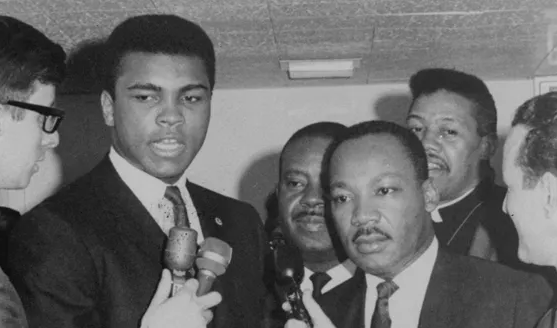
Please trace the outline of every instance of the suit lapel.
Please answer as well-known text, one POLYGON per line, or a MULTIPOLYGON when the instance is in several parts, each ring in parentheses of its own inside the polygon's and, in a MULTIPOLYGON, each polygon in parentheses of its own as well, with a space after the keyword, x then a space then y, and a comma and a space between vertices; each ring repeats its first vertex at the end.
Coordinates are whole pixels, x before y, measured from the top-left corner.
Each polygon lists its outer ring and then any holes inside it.
POLYGON ((125 183, 121 179, 114 168, 107 155, 95 170, 98 170, 95 176, 98 177, 97 187, 95 191, 99 198, 106 199, 106 205, 104 208, 110 218, 114 220, 115 228, 120 236, 135 245, 150 259, 154 261, 161 262, 166 236, 149 213, 125 183))
POLYGON ((463 322, 460 319, 462 310, 458 305, 459 299, 454 295, 460 295, 458 291, 460 285, 459 275, 464 273, 456 272, 451 264, 451 259, 450 255, 440 248, 438 254, 427 289, 420 317, 419 328, 438 328, 453 327, 455 323, 463 322))
MULTIPOLYGON (((223 220, 218 215, 216 206, 218 202, 212 201, 209 193, 199 186, 188 181, 186 186, 195 206, 204 238, 211 237, 226 240, 225 235, 225 229, 223 220)), ((208 327, 213 328, 220 327, 224 328, 232 323, 227 323, 228 311, 229 309, 227 301, 223 301, 214 310, 214 317, 208 327)), ((228 299, 235 296, 229 294, 229 288, 224 288, 223 284, 224 284, 222 277, 218 277, 214 282, 212 290, 219 292, 223 296, 223 300, 228 299)), ((234 284, 226 284, 231 286, 234 284)))
POLYGON ((366 282, 364 270, 357 269, 354 276, 340 285, 334 288, 330 291, 324 294, 317 300, 319 304, 337 328, 349 328, 366 327, 365 320, 365 310, 366 282))

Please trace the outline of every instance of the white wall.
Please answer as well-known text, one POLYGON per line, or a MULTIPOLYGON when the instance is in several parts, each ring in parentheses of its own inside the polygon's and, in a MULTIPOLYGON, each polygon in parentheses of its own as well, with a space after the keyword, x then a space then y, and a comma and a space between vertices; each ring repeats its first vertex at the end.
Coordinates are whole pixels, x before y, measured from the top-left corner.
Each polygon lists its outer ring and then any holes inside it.
MULTIPOLYGON (((277 177, 277 157, 283 144, 294 131, 310 123, 325 120, 336 121, 350 125, 360 121, 378 118, 400 121, 405 115, 409 102, 407 85, 403 84, 383 84, 377 85, 240 90, 216 90, 214 95, 212 119, 206 143, 189 170, 192 180, 221 193, 250 202, 264 215, 263 203, 266 195, 273 187, 277 177)), ((64 181, 72 180, 86 171, 102 156, 109 143, 106 130, 103 126, 96 96, 65 96, 61 102, 69 112, 61 136, 62 141, 58 151, 64 163, 64 181)), ((514 111, 521 103, 533 96, 533 82, 528 80, 514 81, 489 81, 488 85, 496 101, 499 112, 499 132, 505 134, 514 111)), ((37 176, 30 187, 43 186, 41 176, 37 176)), ((29 197, 25 197, 26 202, 34 202, 29 197)), ((34 198, 41 197, 35 193, 34 198)), ((18 198, 12 195, 10 199, 18 198)))

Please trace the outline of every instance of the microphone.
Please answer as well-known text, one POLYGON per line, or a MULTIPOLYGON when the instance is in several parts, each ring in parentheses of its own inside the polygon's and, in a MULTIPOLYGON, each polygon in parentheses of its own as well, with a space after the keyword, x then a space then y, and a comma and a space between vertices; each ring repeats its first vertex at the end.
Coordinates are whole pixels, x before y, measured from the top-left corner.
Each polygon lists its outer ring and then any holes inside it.
POLYGON ((167 268, 171 270, 172 276, 172 288, 170 296, 174 296, 178 291, 185 284, 187 271, 191 269, 195 260, 197 249, 197 231, 183 226, 176 226, 170 229, 167 243, 164 255, 164 261, 167 268))
POLYGON ((298 248, 291 243, 287 242, 281 233, 272 233, 271 248, 273 252, 273 256, 275 271, 275 276, 277 284, 288 302, 292 310, 288 318, 293 318, 305 322, 308 327, 314 327, 309 314, 303 303, 300 285, 304 276, 304 268, 302 256, 298 248))
POLYGON ((198 253, 198 256, 195 262, 198 269, 197 278, 199 282, 199 286, 196 294, 199 296, 205 295, 211 288, 216 277, 222 275, 226 270, 231 261, 232 255, 232 247, 225 242, 219 239, 212 237, 208 237, 202 244, 198 253))

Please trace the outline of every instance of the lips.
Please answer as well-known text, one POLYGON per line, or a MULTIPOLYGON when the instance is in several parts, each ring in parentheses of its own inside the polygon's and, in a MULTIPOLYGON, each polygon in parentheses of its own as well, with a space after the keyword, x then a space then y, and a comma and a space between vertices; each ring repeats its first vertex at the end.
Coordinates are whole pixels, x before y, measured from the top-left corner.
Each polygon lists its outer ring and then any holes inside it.
POLYGON ((448 166, 445 161, 434 155, 433 156, 428 154, 427 161, 428 159, 428 170, 433 171, 431 170, 448 171, 448 166))
POLYGON ((152 142, 151 147, 159 156, 164 157, 174 157, 179 155, 185 150, 186 146, 184 142, 177 138, 173 137, 165 137, 167 138, 162 138, 152 142))
POLYGON ((317 232, 325 229, 326 225, 325 218, 321 215, 317 213, 300 213, 295 217, 294 222, 305 230, 312 232, 317 232))

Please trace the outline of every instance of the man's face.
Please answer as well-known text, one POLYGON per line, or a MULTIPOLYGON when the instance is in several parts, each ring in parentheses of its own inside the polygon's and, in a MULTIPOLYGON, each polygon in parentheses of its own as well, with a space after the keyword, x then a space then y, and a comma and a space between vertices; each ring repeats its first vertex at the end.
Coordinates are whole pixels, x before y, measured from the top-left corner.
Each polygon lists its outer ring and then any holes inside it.
POLYGON ((414 101, 407 118, 407 125, 421 140, 428 156, 429 174, 439 192, 441 202, 449 201, 457 198, 475 186, 479 180, 479 163, 487 149, 487 140, 482 140, 478 133, 478 127, 474 115, 474 104, 469 100, 455 93, 444 91, 439 91, 432 94, 421 96, 414 101))
POLYGON ((523 261, 542 265, 554 265, 554 247, 548 243, 557 233, 557 226, 554 218, 555 214, 547 215, 544 210, 545 204, 548 197, 547 189, 543 187, 543 183, 539 181, 534 185, 524 184, 524 172, 517 162, 517 157, 529 129, 522 125, 517 125, 510 130, 504 146, 503 161, 503 178, 508 188, 503 205, 503 211, 509 215, 516 226, 519 237, 518 257, 523 261))
POLYGON ((332 213, 342 243, 350 259, 367 272, 382 277, 393 277, 414 261, 428 246, 434 235, 430 217, 427 213, 436 207, 437 195, 435 189, 428 179, 424 184, 417 180, 414 168, 405 150, 397 139, 389 135, 370 135, 344 142, 336 149, 331 159, 330 174, 331 182, 332 213))
POLYGON ((116 81, 114 100, 105 90, 101 97, 104 118, 107 125, 113 127, 113 144, 116 150, 133 165, 149 174, 166 182, 173 183, 180 177, 190 164, 203 144, 209 125, 211 93, 208 77, 202 60, 195 57, 145 53, 131 53, 122 58, 119 76, 116 81))
MULTIPOLYGON (((24 110, 24 118, 18 121, 14 119, 7 105, 2 105, 0 111, 0 189, 24 189, 29 185, 32 175, 39 170, 38 162, 42 161, 45 157, 46 150, 57 146, 59 142, 59 136, 57 131, 51 134, 45 133, 42 128, 44 116, 33 111, 28 110, 24 110)), ((55 87, 49 84, 47 85, 37 82, 33 85, 33 93, 25 101, 29 103, 45 106, 52 106, 55 99, 55 87)))
POLYGON ((282 155, 280 178, 278 189, 279 215, 282 232, 291 240, 305 253, 310 252, 320 252, 331 251, 333 247, 325 221, 324 203, 320 179, 323 159, 327 146, 331 143, 331 139, 322 137, 305 137, 294 141, 286 147, 282 155))

